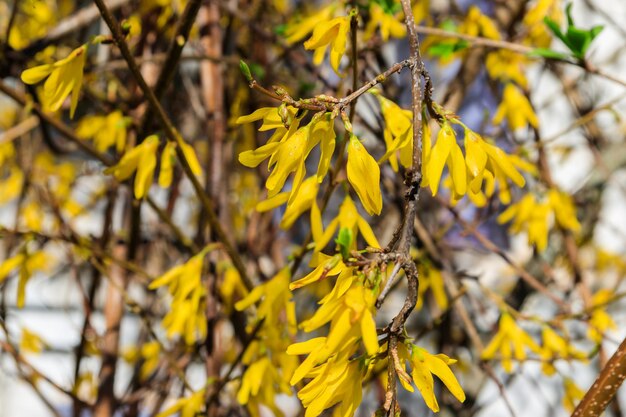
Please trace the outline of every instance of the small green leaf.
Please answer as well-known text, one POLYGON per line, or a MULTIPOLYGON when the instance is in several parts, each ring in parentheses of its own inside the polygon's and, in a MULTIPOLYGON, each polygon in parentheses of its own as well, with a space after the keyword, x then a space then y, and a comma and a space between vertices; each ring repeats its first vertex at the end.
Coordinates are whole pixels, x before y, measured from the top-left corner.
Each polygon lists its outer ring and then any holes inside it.
POLYGON ((428 53, 433 56, 437 56, 443 58, 447 58, 454 53, 464 49, 468 47, 468 42, 463 40, 455 42, 444 42, 435 44, 428 49, 428 53))
POLYGON ((253 81, 253 77, 252 77, 250 69, 248 65, 242 60, 240 60, 239 66, 242 73, 248 82, 249 82, 253 81))
POLYGON ((349 253, 354 239, 353 232, 351 228, 341 228, 338 235, 337 239, 335 241, 339 247, 341 253, 343 258, 346 259, 349 257, 349 253))
POLYGON ((528 55, 532 56, 536 56, 545 58, 552 59, 564 60, 569 58, 570 57, 566 54, 561 53, 547 48, 536 48, 528 55))

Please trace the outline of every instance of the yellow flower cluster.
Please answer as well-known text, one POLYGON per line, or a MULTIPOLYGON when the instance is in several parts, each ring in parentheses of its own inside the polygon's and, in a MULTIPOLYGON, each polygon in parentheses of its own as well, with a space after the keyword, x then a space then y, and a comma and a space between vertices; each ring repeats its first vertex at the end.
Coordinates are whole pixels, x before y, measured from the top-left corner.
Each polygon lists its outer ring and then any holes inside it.
POLYGON ((91 115, 83 117, 79 122, 76 131, 77 136, 83 139, 92 139, 97 151, 102 153, 107 151, 113 145, 119 154, 122 152, 126 145, 127 132, 126 128, 130 122, 129 118, 125 117, 121 111, 116 110, 105 116, 91 115))
POLYGON ((206 310, 206 290, 202 280, 202 274, 204 259, 208 251, 212 250, 214 246, 209 245, 185 263, 175 267, 153 281, 148 287, 153 290, 166 285, 172 298, 169 311, 163 319, 162 324, 170 338, 182 335, 187 344, 191 345, 206 338, 207 333, 206 310))
POLYGON ((548 234, 551 227, 552 218, 556 219, 556 223, 564 229, 576 232, 580 229, 580 225, 576 217, 576 209, 570 196, 563 192, 556 189, 550 189, 547 194, 547 198, 539 200, 532 194, 527 194, 518 202, 510 206, 498 216, 497 221, 502 224, 512 221, 510 229, 513 233, 519 233, 525 230, 528 235, 528 242, 535 245, 538 251, 542 251, 546 249, 548 241, 548 234))
POLYGON ((46 110, 55 111, 59 110, 66 98, 71 93, 70 117, 73 117, 75 111, 77 106, 83 79, 83 69, 86 61, 87 49, 87 45, 84 45, 72 51, 66 58, 51 64, 47 64, 38 66, 25 70, 21 76, 22 81, 27 84, 36 84, 46 79, 43 89, 44 94, 42 101, 46 110))
POLYGON ((459 201, 465 194, 478 206, 486 205, 486 199, 494 194, 496 182, 499 187, 499 198, 504 203, 510 202, 509 180, 521 188, 525 185, 525 180, 516 168, 514 159, 496 146, 490 144, 476 133, 465 127, 465 157, 457 143, 456 134, 450 124, 446 120, 439 131, 435 145, 431 145, 430 131, 426 123, 423 138, 423 175, 422 186, 431 188, 433 195, 437 194, 443 170, 446 164, 450 173, 452 196, 452 202, 459 201))
POLYGON ((439 378, 458 401, 464 402, 466 397, 464 392, 454 374, 448 366, 458 362, 443 354, 439 354, 433 355, 423 348, 410 343, 402 344, 398 344, 398 358, 400 363, 396 365, 396 371, 400 382, 405 389, 410 392, 414 392, 411 382, 413 382, 422 396, 427 406, 434 412, 439 412, 439 405, 435 393, 434 380, 433 375, 439 378), (407 363, 410 364, 411 370, 410 376, 407 370, 407 363))
POLYGON ((535 353, 542 361, 542 370, 547 376, 555 373, 554 361, 561 359, 585 361, 588 356, 577 349, 567 340, 547 325, 542 326, 542 346, 537 345, 529 334, 518 325, 510 314, 504 312, 500 319, 498 332, 483 351, 481 357, 483 359, 500 359, 505 371, 510 373, 512 369, 512 359, 522 362, 527 358, 526 348, 535 353))
POLYGON ((295 307, 289 287, 290 277, 290 268, 284 268, 268 281, 256 287, 244 298, 235 304, 235 309, 242 311, 259 302, 255 316, 256 325, 262 326, 257 333, 257 338, 247 349, 241 362, 248 367, 243 374, 237 398, 240 403, 246 405, 251 415, 256 417, 260 416, 260 405, 266 406, 276 415, 283 415, 275 403, 275 398, 278 393, 291 395, 289 382, 298 364, 298 359, 287 354, 287 348, 296 332, 297 328, 295 307))
POLYGON ((4 261, 0 266, 0 284, 15 270, 18 270, 18 275, 17 297, 16 304, 18 308, 22 308, 25 303, 26 285, 33 275, 38 271, 48 271, 51 261, 50 257, 45 252, 41 251, 29 252, 26 250, 4 261))

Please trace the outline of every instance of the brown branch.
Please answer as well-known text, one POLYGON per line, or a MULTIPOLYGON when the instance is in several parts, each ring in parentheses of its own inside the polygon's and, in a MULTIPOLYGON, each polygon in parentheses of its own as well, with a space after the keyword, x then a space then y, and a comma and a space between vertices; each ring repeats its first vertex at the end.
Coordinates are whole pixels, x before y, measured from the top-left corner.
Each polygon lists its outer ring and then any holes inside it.
POLYGON ((617 350, 609 360, 602 370, 594 383, 585 395, 573 413, 571 417, 599 417, 603 412, 615 396, 618 390, 626 377, 626 339, 623 340, 617 350))

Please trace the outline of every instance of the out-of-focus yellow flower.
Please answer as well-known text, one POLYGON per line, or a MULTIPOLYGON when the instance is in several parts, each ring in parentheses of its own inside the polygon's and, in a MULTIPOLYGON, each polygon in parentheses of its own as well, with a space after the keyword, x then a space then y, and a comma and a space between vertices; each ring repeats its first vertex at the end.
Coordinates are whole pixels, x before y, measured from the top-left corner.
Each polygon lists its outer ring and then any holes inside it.
POLYGON ((500 39, 500 35, 496 24, 487 16, 483 14, 477 6, 473 5, 469 7, 466 17, 459 27, 459 32, 472 36, 479 36, 491 39, 500 39))
POLYGON ((316 65, 320 65, 329 46, 330 46, 330 62, 332 67, 337 74, 340 74, 339 69, 340 62, 345 52, 348 37, 348 33, 350 29, 350 16, 345 16, 323 21, 318 21, 311 37, 304 43, 304 47, 309 50, 314 49, 313 61, 316 65))
POLYGON ((527 57, 516 52, 504 49, 501 49, 487 54, 485 65, 488 73, 491 78, 502 82, 513 82, 522 87, 527 89, 527 79, 524 73, 524 68, 530 61, 527 57))
POLYGON ((415 2, 412 8, 413 13, 414 17, 415 23, 418 24, 425 20, 429 17, 430 9, 430 0, 419 0, 415 2))
POLYGON ((215 245, 209 245, 188 261, 171 269, 156 279, 148 287, 153 290, 166 285, 172 298, 170 309, 163 319, 162 323, 167 332, 167 336, 171 338, 182 334, 187 345, 192 345, 197 341, 201 341, 205 339, 207 333, 206 312, 206 290, 201 278, 204 259, 207 252, 213 249, 215 245))
POLYGON ((121 111, 117 110, 105 116, 91 115, 83 117, 79 122, 76 131, 77 136, 83 139, 92 139, 96 148, 99 152, 106 152, 111 146, 115 146, 117 152, 121 152, 125 149, 127 133, 126 127, 129 123, 129 118, 125 117, 121 111))
POLYGON ((253 416, 260 416, 258 409, 259 403, 267 407, 277 416, 284 415, 275 404, 275 398, 278 392, 291 395, 291 391, 288 384, 283 381, 278 372, 276 367, 266 355, 251 363, 243 375, 240 388, 237 393, 237 401, 243 405, 248 405, 248 408, 253 416))
POLYGON ((513 318, 507 313, 503 313, 500 319, 498 332, 482 352, 481 357, 483 360, 496 359, 501 359, 504 370, 509 373, 512 371, 512 359, 519 361, 525 360, 527 356, 526 347, 540 356, 542 353, 541 349, 525 331, 518 326, 513 318))
MULTIPOLYGON (((402 13, 396 13, 390 10, 384 10, 382 6, 375 2, 371 2, 369 11, 370 13, 370 19, 365 29, 364 40, 369 40, 373 35, 376 29, 380 28, 381 37, 384 42, 388 41, 389 37, 400 38, 404 37, 406 34, 406 28, 402 20, 402 13)), ((394 4, 400 6, 398 2, 394 4)))
POLYGON ((140 380, 145 381, 156 369, 158 365, 161 348, 160 344, 156 341, 152 341, 143 344, 139 349, 134 346, 127 348, 122 351, 122 356, 125 361, 132 364, 140 360, 142 361, 140 371, 140 380))
POLYGON ((412 349, 411 360, 412 368, 411 375, 416 386, 422 395, 426 404, 432 411, 439 412, 439 406, 434 391, 434 387, 433 374, 439 378, 458 401, 464 402, 466 397, 464 392, 455 376, 448 366, 455 363, 456 361, 443 354, 432 355, 424 349, 417 346, 413 345, 412 349))
POLYGON ((86 61, 87 49, 87 45, 84 45, 71 52, 69 56, 52 64, 47 64, 31 68, 22 72, 21 78, 24 83, 29 84, 36 84, 46 79, 43 89, 44 95, 42 101, 46 110, 55 111, 59 110, 61 106, 69 94, 72 93, 70 112, 70 117, 73 117, 77 105, 83 78, 83 69, 86 61))
POLYGON ((38 251, 30 253, 26 252, 20 253, 4 261, 0 266, 0 283, 6 279, 13 270, 19 269, 17 292, 17 299, 16 304, 18 308, 23 308, 25 301, 25 295, 26 285, 32 276, 38 271, 44 271, 48 270, 51 263, 51 258, 42 251, 38 251))
POLYGON ((152 135, 144 139, 141 144, 126 152, 121 159, 118 164, 105 170, 105 174, 111 174, 121 181, 128 179, 132 174, 136 172, 134 187, 134 192, 135 198, 140 199, 146 195, 152 183, 156 166, 156 153, 159 143, 158 136, 152 135))
POLYGON ((313 239, 316 245, 314 250, 317 252, 321 251, 328 243, 335 234, 338 228, 341 229, 346 228, 352 230, 356 242, 357 232, 360 232, 367 244, 378 249, 380 246, 368 222, 360 216, 355 205, 348 195, 339 208, 338 216, 330 222, 326 230, 323 230, 321 214, 319 209, 315 203, 311 209, 312 223, 312 229, 313 239))
POLYGON ((523 24, 529 29, 523 43, 536 47, 548 48, 553 37, 544 22, 544 18, 548 17, 559 24, 563 21, 563 16, 561 0, 537 0, 529 9, 524 16, 523 20, 523 24))
POLYGON ((349 182, 355 190, 361 201, 366 211, 371 215, 379 215, 382 209, 382 196, 380 188, 380 169, 376 161, 367 151, 355 135, 351 135, 348 146, 347 175, 349 182))
MULTIPOLYGON (((50 28, 56 23, 57 19, 60 15, 58 10, 54 10, 53 6, 58 2, 46 1, 34 1, 28 2, 18 3, 19 10, 15 14, 14 21, 8 36, 8 44, 14 49, 19 50, 25 48, 34 40, 45 36, 50 28)), ((0 6, 0 13, 8 18, 11 14, 8 8, 10 3, 3 3, 8 7, 4 11, 0 6)))
POLYGON ((22 171, 17 167, 14 166, 9 169, 9 174, 7 178, 0 181, 0 204, 3 204, 16 198, 21 194, 24 183, 24 175, 22 171))
POLYGON ((193 417, 200 415, 205 403, 205 389, 197 391, 188 397, 182 398, 177 401, 170 407, 156 415, 156 417, 167 417, 177 413, 179 413, 180 417, 193 417))
POLYGON ((604 339, 604 334, 609 330, 616 330, 617 328, 616 324, 609 314, 606 311, 606 305, 614 295, 612 291, 607 289, 603 289, 596 292, 592 298, 591 303, 592 311, 587 334, 590 339, 596 343, 600 344, 604 339))
POLYGON ((261 302, 257 309, 256 316, 258 320, 264 319, 270 323, 279 323, 279 318, 282 314, 286 314, 287 327, 290 334, 295 334, 297 326, 295 312, 295 303, 291 300, 292 295, 289 289, 290 277, 290 269, 287 267, 281 270, 277 275, 270 280, 254 288, 246 297, 235 304, 235 308, 240 311, 244 310, 259 301, 261 302))
POLYGON ((513 220, 510 230, 514 233, 519 233, 524 230, 527 230, 529 244, 535 244, 538 251, 542 251, 546 249, 548 241, 548 235, 551 225, 551 218, 555 218, 560 227, 576 232, 580 229, 580 225, 576 218, 575 207, 571 199, 567 194, 555 189, 548 190, 547 198, 542 201, 538 201, 532 193, 527 194, 517 203, 513 204, 500 214, 497 219, 500 224, 503 224, 513 220))
POLYGON ((541 357, 543 361, 542 366, 543 372, 547 375, 553 375, 556 370, 552 361, 559 359, 568 359, 584 360, 586 359, 586 355, 571 345, 571 341, 567 341, 548 326, 544 326, 542 332, 542 350, 541 357))
POLYGON ((527 97, 523 94, 521 90, 514 85, 510 83, 505 86, 502 101, 498 107, 492 123, 499 124, 506 118, 509 125, 510 129, 514 131, 525 127, 529 124, 537 129, 538 125, 538 119, 527 97))
POLYGON ((418 300, 415 309, 417 310, 421 309, 423 302, 423 297, 427 290, 430 289, 434 299, 439 308, 444 312, 448 307, 448 299, 445 290, 444 282, 440 270, 431 265, 425 266, 422 261, 419 265, 419 274, 420 280, 418 292, 418 300))
POLYGON ((570 378, 564 378, 563 383, 564 388, 563 405, 566 410, 570 413, 574 411, 577 403, 584 397, 585 391, 579 388, 577 384, 570 378))
MULTIPOLYGON (((426 165, 427 183, 431 188, 433 196, 437 194, 440 181, 446 163, 451 175, 453 186, 453 193, 459 196, 465 195, 467 188, 467 179, 465 159, 461 150, 456 141, 456 135, 449 123, 444 122, 437 137, 437 141, 433 147, 426 154, 429 158, 422 162, 426 165)), ((430 148, 429 143, 426 147, 430 148)))
POLYGON ((286 39, 287 43, 292 44, 301 40, 314 31, 317 26, 322 22, 329 21, 337 8, 337 3, 332 1, 329 5, 316 12, 310 14, 306 17, 302 19, 294 19, 288 23, 285 32, 286 39))
POLYGON ((41 353, 43 349, 47 346, 47 343, 37 334, 24 327, 21 330, 21 336, 19 346, 20 352, 41 353))
POLYGON ((237 299, 247 296, 248 292, 236 268, 229 264, 224 270, 222 283, 218 286, 225 314, 230 314, 237 299))

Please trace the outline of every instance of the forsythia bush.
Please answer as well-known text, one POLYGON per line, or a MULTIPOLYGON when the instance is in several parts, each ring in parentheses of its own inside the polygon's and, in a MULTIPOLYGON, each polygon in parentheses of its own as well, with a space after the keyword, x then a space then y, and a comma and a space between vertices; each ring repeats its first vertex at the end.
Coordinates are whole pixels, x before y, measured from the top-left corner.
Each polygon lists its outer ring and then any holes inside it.
MULTIPOLYGON (((612 223, 601 212, 622 162, 613 163, 622 141, 610 137, 623 126, 617 100, 592 100, 592 88, 626 89, 626 83, 597 64, 592 53, 603 26, 591 27, 560 0, 465 2, 459 5, 423 0, 378 0, 299 2, 283 0, 148 0, 79 2, 19 0, 0 4, 0 93, 0 184, 2 255, 0 266, 0 347, 13 368, 8 372, 27 385, 50 415, 77 415, 284 416, 425 415, 445 411, 445 415, 527 415, 521 401, 532 394, 512 382, 517 377, 554 392, 532 410, 594 416, 602 412, 625 377, 605 363, 619 341, 618 323, 626 273, 623 246, 609 245, 598 230, 612 223), (587 155, 593 168, 573 182, 563 164, 577 151, 587 155), (35 356, 54 352, 70 359, 71 369, 41 368, 35 356), (69 305, 80 313, 55 331, 52 318, 69 305), (564 102, 557 117, 546 109, 546 90, 564 102), (585 391, 599 371, 612 382, 585 391), (35 306, 47 312, 38 322, 27 318, 35 306), (602 112, 615 115, 612 121, 595 117, 602 112), (486 398, 499 389, 496 403, 486 398), (581 140, 565 140, 571 131, 581 140)), ((619 350, 610 364, 626 367, 619 350)), ((619 242, 623 228, 610 232, 619 242)))

